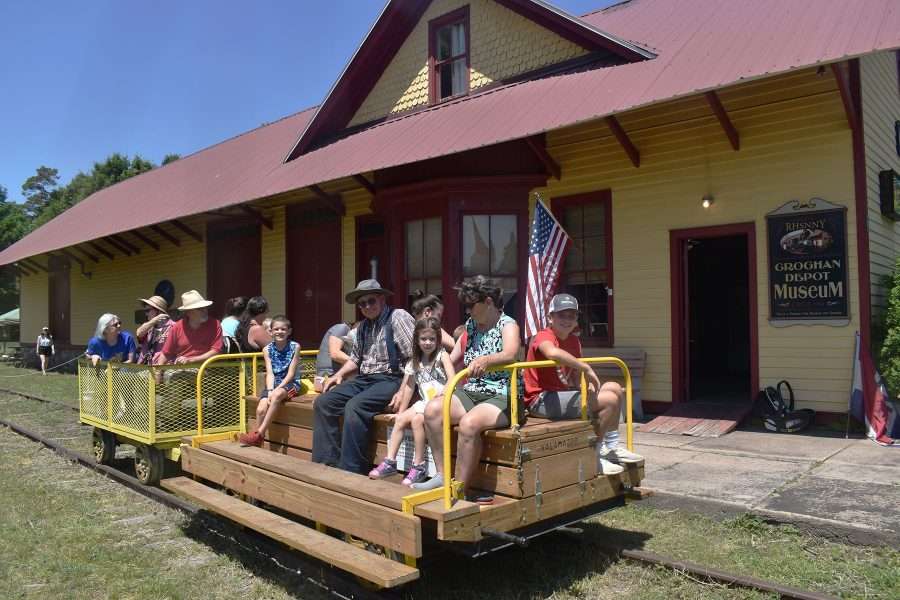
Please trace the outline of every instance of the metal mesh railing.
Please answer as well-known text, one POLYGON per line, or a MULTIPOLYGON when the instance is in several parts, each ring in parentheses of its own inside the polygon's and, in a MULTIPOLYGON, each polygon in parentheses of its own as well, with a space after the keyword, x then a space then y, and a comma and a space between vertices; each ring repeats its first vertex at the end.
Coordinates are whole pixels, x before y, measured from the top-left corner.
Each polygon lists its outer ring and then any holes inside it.
POLYGON ((223 355, 215 364, 194 366, 184 365, 147 366, 134 364, 101 362, 95 367, 86 359, 79 360, 78 377, 81 421, 86 422, 149 444, 164 441, 177 441, 181 436, 197 434, 198 429, 198 375, 205 369, 204 388, 199 401, 205 412, 205 428, 216 432, 239 431, 241 420, 241 400, 255 375, 256 360, 249 361, 231 357, 238 355, 223 355))

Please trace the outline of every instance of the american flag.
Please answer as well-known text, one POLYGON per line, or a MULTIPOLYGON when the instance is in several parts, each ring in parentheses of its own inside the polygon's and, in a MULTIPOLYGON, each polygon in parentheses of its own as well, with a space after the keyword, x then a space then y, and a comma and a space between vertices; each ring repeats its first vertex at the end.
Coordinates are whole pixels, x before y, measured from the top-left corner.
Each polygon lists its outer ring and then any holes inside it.
POLYGON ((531 338, 542 329, 546 327, 546 312, 547 306, 555 291, 559 278, 561 264, 572 241, 558 222, 547 209, 539 196, 535 206, 529 253, 528 278, 526 298, 525 339, 531 338))

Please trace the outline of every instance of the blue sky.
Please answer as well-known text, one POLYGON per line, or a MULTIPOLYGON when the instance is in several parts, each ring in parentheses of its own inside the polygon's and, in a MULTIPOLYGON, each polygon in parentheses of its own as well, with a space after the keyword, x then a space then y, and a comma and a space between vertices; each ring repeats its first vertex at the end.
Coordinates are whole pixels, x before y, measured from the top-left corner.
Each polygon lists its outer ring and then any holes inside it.
MULTIPOLYGON (((49 0, 45 2, 3 2, 0 6, 0 184, 8 189, 10 199, 21 201, 21 185, 41 164, 59 169, 62 184, 112 153, 138 154, 158 164, 167 152, 185 155, 320 102, 384 6, 382 0, 258 0, 254 3, 206 0, 139 2, 103 0, 68 2, 49 0)), ((554 4, 575 15, 614 3, 610 0, 554 0, 554 4)))

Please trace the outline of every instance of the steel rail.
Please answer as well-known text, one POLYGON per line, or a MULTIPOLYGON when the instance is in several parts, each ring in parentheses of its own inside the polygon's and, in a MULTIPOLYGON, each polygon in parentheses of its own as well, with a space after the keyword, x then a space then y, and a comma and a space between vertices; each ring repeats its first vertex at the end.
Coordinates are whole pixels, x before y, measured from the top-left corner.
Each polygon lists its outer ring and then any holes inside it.
MULTIPOLYGON (((63 458, 102 474, 114 481, 158 503, 198 519, 205 525, 206 530, 220 537, 236 542, 242 550, 267 558, 284 571, 292 574, 338 598, 345 599, 399 600, 403 597, 394 590, 371 590, 329 565, 289 550, 260 534, 244 529, 159 488, 145 485, 133 477, 110 466, 97 464, 94 460, 24 427, 0 418, 0 425, 21 436, 41 444, 63 458), (316 577, 305 573, 316 573, 316 577)), ((10 392, 32 399, 49 402, 45 399, 17 392, 10 392)))

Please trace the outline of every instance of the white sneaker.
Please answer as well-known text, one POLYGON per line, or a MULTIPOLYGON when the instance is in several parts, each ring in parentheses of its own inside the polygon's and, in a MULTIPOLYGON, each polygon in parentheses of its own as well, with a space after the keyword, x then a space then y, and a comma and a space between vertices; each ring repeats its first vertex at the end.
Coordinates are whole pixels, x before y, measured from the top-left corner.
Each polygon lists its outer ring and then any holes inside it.
POLYGON ((599 474, 606 475, 615 475, 624 472, 624 468, 621 466, 613 463, 603 458, 598 456, 598 465, 597 469, 599 474))
POLYGON ((643 461, 643 457, 624 448, 618 448, 604 451, 601 455, 602 457, 610 462, 617 464, 628 463, 637 463, 643 461))

